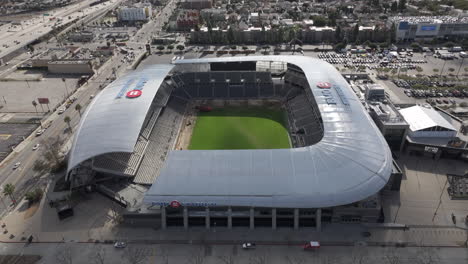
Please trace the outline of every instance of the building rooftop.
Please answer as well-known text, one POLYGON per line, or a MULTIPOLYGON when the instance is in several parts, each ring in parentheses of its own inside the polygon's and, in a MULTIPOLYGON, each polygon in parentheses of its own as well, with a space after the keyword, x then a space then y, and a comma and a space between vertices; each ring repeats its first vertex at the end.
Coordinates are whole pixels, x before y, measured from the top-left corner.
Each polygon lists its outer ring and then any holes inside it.
POLYGON ((446 23, 444 24, 455 23, 468 23, 468 17, 445 16, 444 16, 397 16, 389 18, 389 22, 390 21, 397 23, 402 22, 407 22, 410 24, 426 23, 433 24, 439 24, 446 23))
POLYGON ((450 130, 457 131, 457 130, 448 120, 444 118, 435 110, 429 106, 421 106, 418 105, 406 108, 400 110, 400 112, 403 116, 410 126, 410 131, 418 131, 437 126, 445 128, 450 130))

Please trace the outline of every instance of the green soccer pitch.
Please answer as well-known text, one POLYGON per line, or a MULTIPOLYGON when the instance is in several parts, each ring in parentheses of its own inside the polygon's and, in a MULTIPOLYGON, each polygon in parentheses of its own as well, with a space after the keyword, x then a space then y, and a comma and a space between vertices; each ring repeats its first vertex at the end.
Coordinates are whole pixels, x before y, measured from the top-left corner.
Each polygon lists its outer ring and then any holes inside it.
POLYGON ((192 135, 189 149, 194 150, 244 149, 271 149, 290 148, 290 144, 288 132, 285 123, 285 114, 282 110, 259 107, 228 107, 226 108, 214 109, 210 112, 199 112, 198 117, 192 135))

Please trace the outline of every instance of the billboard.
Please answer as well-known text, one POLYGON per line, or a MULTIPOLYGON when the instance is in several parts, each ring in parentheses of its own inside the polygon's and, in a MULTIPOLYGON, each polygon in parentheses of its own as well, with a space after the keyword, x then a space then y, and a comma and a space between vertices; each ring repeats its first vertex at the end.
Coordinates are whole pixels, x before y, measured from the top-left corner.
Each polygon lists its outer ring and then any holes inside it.
POLYGON ((416 36, 420 37, 429 36, 435 36, 437 35, 439 30, 440 24, 419 24, 417 28, 416 36))
POLYGON ((39 105, 40 104, 49 104, 49 99, 47 98, 38 98, 39 105))
POLYGON ((421 26, 421 31, 434 31, 438 28, 437 27, 436 25, 429 25, 427 26, 421 26))

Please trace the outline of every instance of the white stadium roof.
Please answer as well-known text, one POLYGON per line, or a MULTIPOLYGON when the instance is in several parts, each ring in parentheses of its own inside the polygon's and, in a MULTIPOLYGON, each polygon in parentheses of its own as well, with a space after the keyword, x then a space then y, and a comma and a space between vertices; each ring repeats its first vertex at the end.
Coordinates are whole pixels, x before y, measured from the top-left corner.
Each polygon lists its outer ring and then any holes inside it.
POLYGON ((407 108, 401 109, 400 112, 403 116, 406 121, 410 126, 411 131, 418 131, 437 126, 445 128, 449 130, 458 131, 452 125, 435 110, 431 107, 413 106, 407 108))
POLYGON ((302 148, 263 150, 176 150, 170 152, 164 166, 155 182, 147 193, 144 201, 149 204, 164 205, 176 200, 182 204, 206 204, 224 206, 242 206, 311 208, 326 207, 347 204, 364 199, 376 193, 385 186, 389 179, 392 168, 392 160, 391 153, 385 140, 348 84, 333 66, 320 60, 302 56, 251 56, 241 57, 198 59, 177 61, 176 64, 192 64, 216 62, 261 61, 274 61, 291 63, 301 68, 307 77, 318 105, 324 125, 324 137, 318 144, 302 148), (337 105, 329 104, 321 89, 316 88, 317 82, 331 82, 334 86, 330 90, 337 105))
POLYGON ((124 77, 117 80, 112 83, 96 96, 83 115, 80 123, 76 131, 74 140, 70 154, 68 165, 68 171, 84 161, 93 157, 107 153, 118 152, 133 152, 137 140, 146 115, 155 96, 162 82, 166 76, 174 66, 172 65, 155 65, 139 71, 132 72, 124 77), (142 90, 142 95, 136 98, 126 98, 125 93, 138 87, 142 90))
MULTIPOLYGON (((144 199, 146 204, 165 205, 175 200, 183 205, 198 204, 207 204, 219 206, 238 206, 312 208, 328 207, 352 203, 366 198, 376 193, 387 184, 392 170, 392 160, 391 153, 385 140, 347 83, 334 67, 320 60, 302 56, 251 56, 245 57, 214 58, 177 61, 176 64, 194 64, 216 62, 261 61, 271 61, 291 63, 301 68, 309 82, 323 121, 324 135, 321 141, 311 146, 300 148, 263 150, 174 150, 169 152, 165 165, 144 199), (329 82, 334 85, 327 96, 315 85, 319 82, 329 82), (330 96, 334 98, 335 104, 329 104, 330 96)), ((85 113, 77 130, 71 151, 69 163, 69 170, 86 160, 98 155, 111 152, 132 152, 151 102, 164 78, 174 65, 157 65, 152 67, 136 71, 113 83, 98 95, 85 113), (142 79, 146 80, 142 96, 132 99, 124 98, 116 99, 120 90, 131 90, 130 86, 137 85, 142 79)))

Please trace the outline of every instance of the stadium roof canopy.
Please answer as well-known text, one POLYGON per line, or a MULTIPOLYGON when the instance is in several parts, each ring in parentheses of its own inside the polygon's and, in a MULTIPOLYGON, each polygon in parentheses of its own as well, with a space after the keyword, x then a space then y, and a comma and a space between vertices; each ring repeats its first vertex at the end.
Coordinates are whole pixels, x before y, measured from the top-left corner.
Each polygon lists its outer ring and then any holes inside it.
POLYGON ((175 61, 177 64, 204 64, 214 62, 269 61, 290 63, 300 67, 305 74, 319 108, 324 127, 324 135, 321 141, 316 144, 306 147, 289 149, 257 150, 174 150, 169 153, 164 166, 155 182, 145 196, 144 203, 156 205, 166 205, 175 200, 184 205, 243 206, 299 208, 315 208, 335 206, 356 202, 373 195, 385 186, 389 179, 392 168, 392 156, 386 141, 346 81, 333 66, 320 60, 302 56, 250 56, 246 57, 212 58, 175 61), (325 94, 322 89, 317 88, 318 82, 330 82, 333 86, 329 90, 331 94, 325 94), (334 99, 335 104, 330 103, 330 96, 334 99))
POLYGON ((116 152, 133 152, 134 148, 147 113, 154 98, 160 86, 164 79, 175 65, 154 65, 132 73, 113 82, 96 96, 83 115, 80 123, 76 131, 68 163, 68 172, 73 168, 82 162, 93 157, 107 153, 116 152), (127 92, 135 89, 141 90, 141 96, 133 98, 126 97, 127 92))
POLYGON ((444 118, 435 110, 431 107, 413 106, 407 108, 401 109, 400 112, 403 116, 410 126, 411 131, 418 131, 426 129, 433 127, 440 127, 444 128, 448 130, 456 131, 458 130, 444 118))
MULTIPOLYGON (((144 201, 149 204, 165 205, 177 199, 182 205, 199 204, 207 204, 221 206, 240 206, 310 208, 328 207, 352 203, 366 198, 378 192, 388 182, 392 168, 392 160, 391 153, 383 137, 343 77, 329 64, 320 60, 302 56, 251 56, 245 57, 215 58, 177 61, 177 64, 204 64, 213 62, 262 61, 284 62, 294 64, 303 70, 309 83, 321 114, 324 127, 324 135, 321 141, 311 146, 301 148, 264 150, 176 150, 169 152, 166 162, 155 182, 147 193, 144 201), (328 95, 315 86, 319 82, 329 82, 333 84, 328 95), (331 96, 336 104, 330 104, 331 96)), ((68 171, 84 161, 96 156, 112 152, 132 152, 147 113, 159 87, 174 65, 155 65, 151 67, 136 71, 110 84, 93 101, 84 114, 76 132, 69 159, 68 171), (135 98, 126 98, 125 93, 136 88, 142 90, 142 94, 135 98)))

